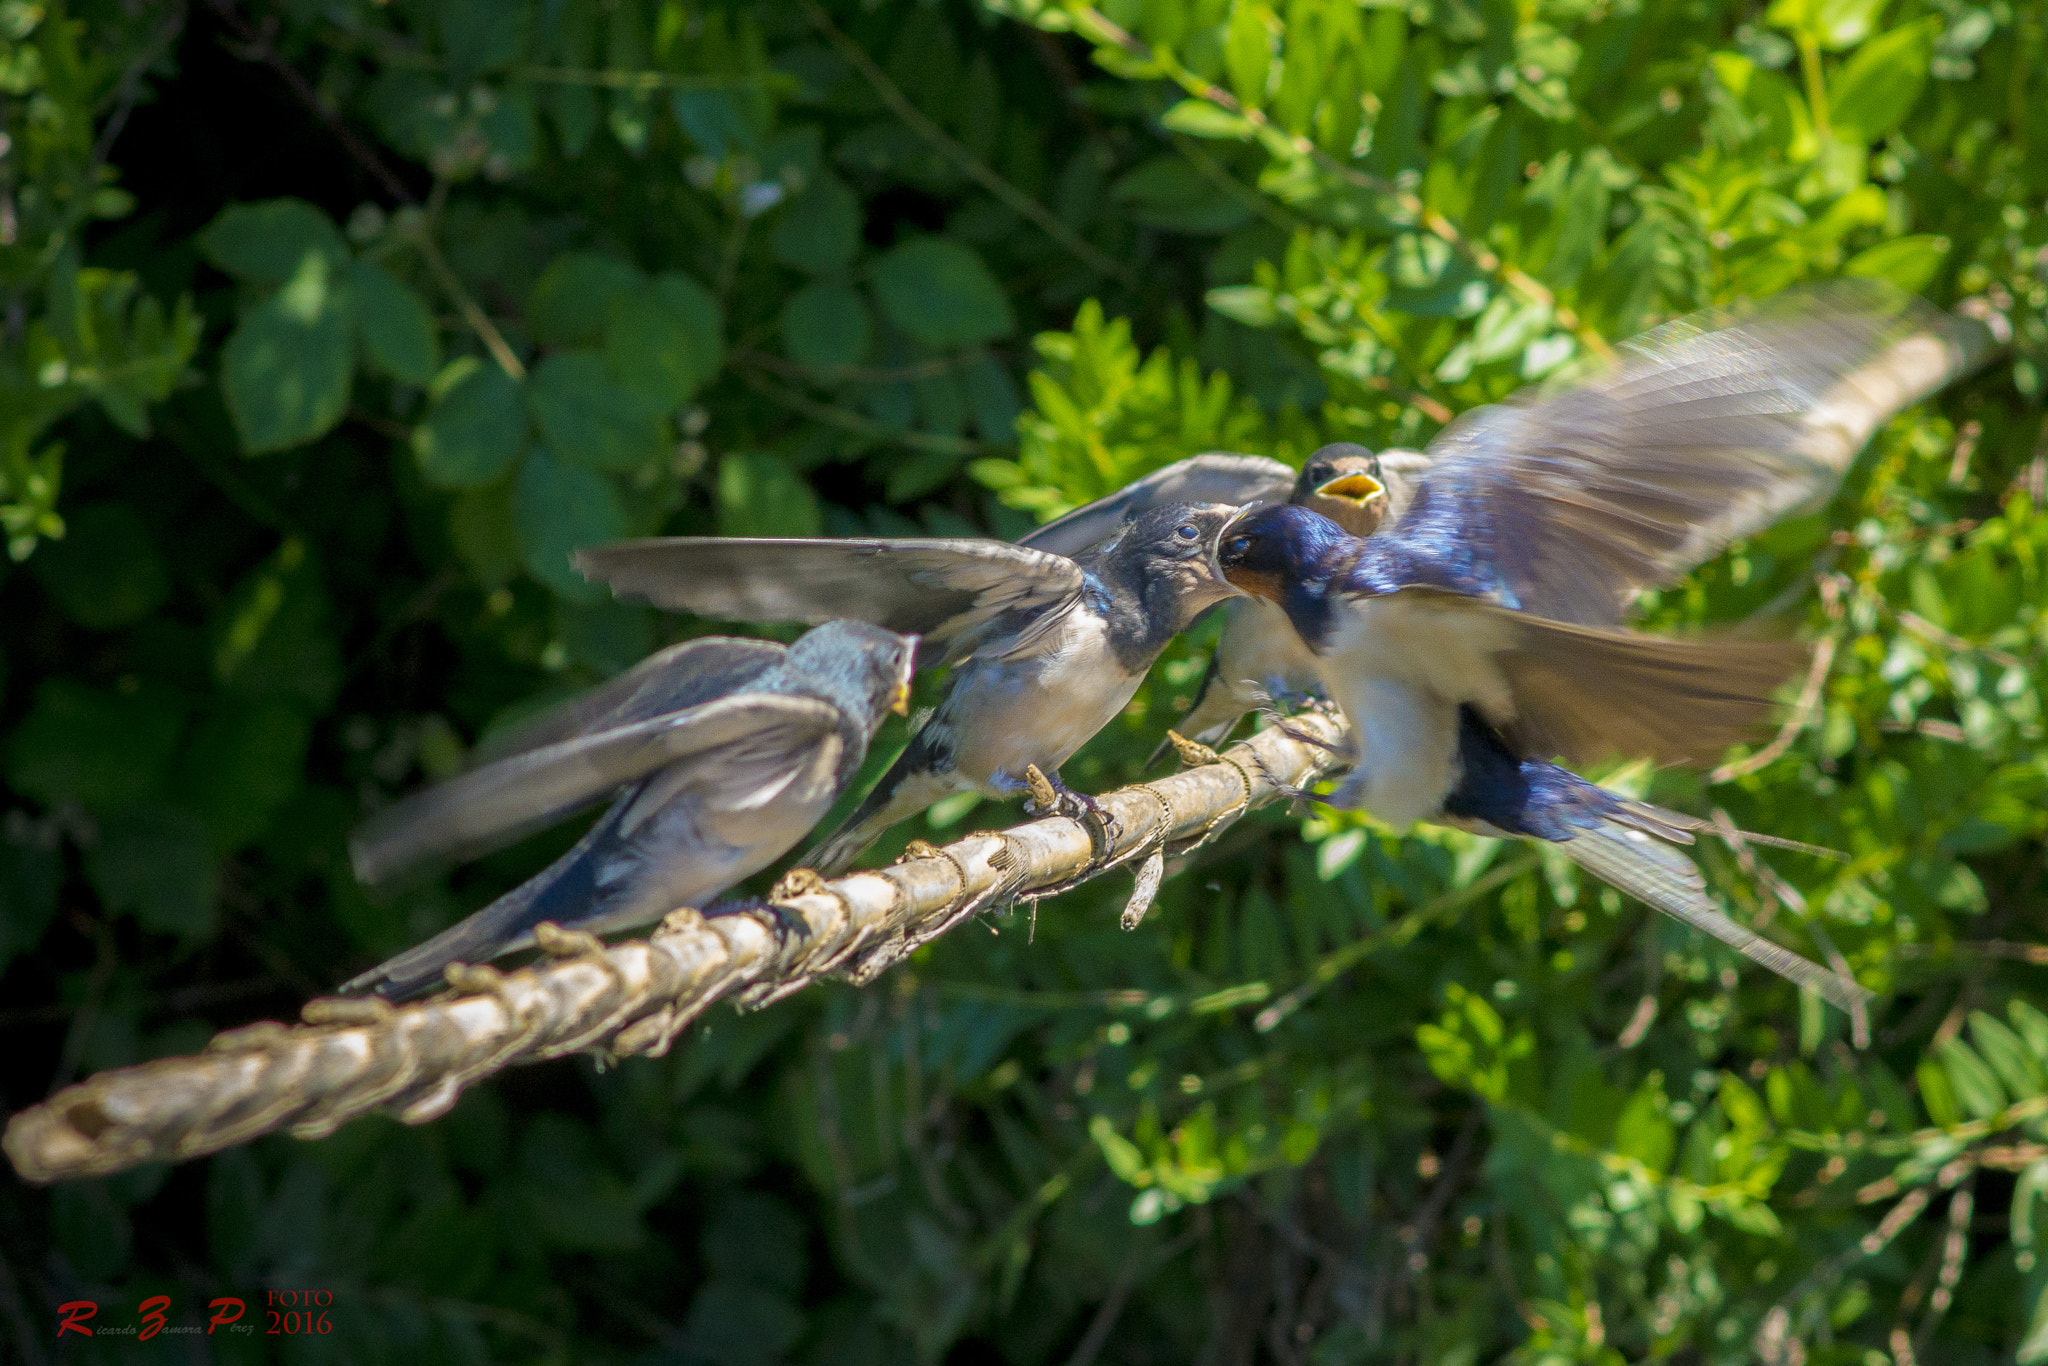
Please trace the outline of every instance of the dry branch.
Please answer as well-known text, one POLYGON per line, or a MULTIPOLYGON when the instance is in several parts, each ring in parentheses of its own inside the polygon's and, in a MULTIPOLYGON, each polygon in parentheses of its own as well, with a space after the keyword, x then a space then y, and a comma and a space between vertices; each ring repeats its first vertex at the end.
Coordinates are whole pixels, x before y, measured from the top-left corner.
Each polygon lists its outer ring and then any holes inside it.
POLYGON ((1242 813, 1312 781, 1344 734, 1341 722, 1313 714, 1259 734, 1221 757, 1184 749, 1198 763, 1170 777, 1114 791, 1100 800, 1119 827, 1105 850, 1101 831, 1061 816, 967 837, 940 849, 917 842, 902 862, 827 882, 802 869, 784 878, 764 902, 672 913, 649 938, 605 946, 590 935, 557 930, 542 936, 545 957, 510 974, 486 967, 450 968, 451 992, 401 1008, 366 998, 326 998, 307 1003, 301 1025, 264 1022, 221 1034, 202 1052, 100 1073, 12 1117, 3 1147, 21 1178, 37 1183, 112 1173, 144 1162, 191 1159, 281 1129, 303 1139, 325 1136, 356 1116, 380 1110, 415 1125, 445 1114, 467 1085, 510 1065, 587 1051, 611 1058, 664 1053, 684 1027, 715 1000, 759 1008, 829 974, 864 984, 921 945, 982 910, 1059 891, 1136 860, 1145 901, 1163 869, 1162 856, 1184 854, 1242 813))

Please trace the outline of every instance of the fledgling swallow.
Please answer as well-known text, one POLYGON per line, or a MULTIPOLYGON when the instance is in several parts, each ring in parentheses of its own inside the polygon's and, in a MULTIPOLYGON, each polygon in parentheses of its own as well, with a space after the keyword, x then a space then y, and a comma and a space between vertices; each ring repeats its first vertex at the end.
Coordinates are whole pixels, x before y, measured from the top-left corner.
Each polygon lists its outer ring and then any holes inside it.
POLYGON ((1071 557, 1025 546, 982 540, 766 540, 674 538, 622 543, 578 552, 575 563, 587 578, 668 609, 748 621, 806 621, 845 615, 920 636, 936 662, 954 665, 943 700, 907 748, 837 834, 809 853, 806 861, 826 875, 842 870, 886 828, 957 792, 1010 798, 1027 790, 1026 769, 1035 765, 1074 806, 1089 803, 1060 784, 1059 767, 1123 709, 1168 641, 1206 607, 1233 594, 1215 569, 1215 536, 1238 508, 1216 504, 1170 504, 1145 511, 1105 542, 1071 557))
MULTIPOLYGON (((1373 538, 1361 539, 1301 506, 1253 508, 1225 530, 1218 561, 1232 584, 1278 605, 1313 654, 1324 685, 1352 721, 1358 764, 1329 800, 1401 823, 1432 818, 1558 842, 1585 866, 1664 911, 1702 925, 1761 962, 1784 953, 1730 922, 1716 929, 1696 869, 1674 883, 1676 854, 1651 842, 1699 824, 1672 812, 1651 819, 1547 762, 1587 763, 1613 752, 1678 762, 1710 759, 1757 724, 1799 652, 1766 642, 1669 642, 1617 630, 1625 606, 1639 589, 1670 581, 1726 544, 1829 492, 1880 421, 1969 368, 1987 349, 1971 326, 1876 285, 1844 284, 1790 294, 1742 319, 1687 318, 1627 345, 1619 363, 1575 389, 1467 413, 1432 442, 1409 509, 1373 538), (1521 795, 1504 810, 1489 763, 1505 754, 1521 795)), ((1808 963, 1840 1002, 1852 986, 1808 963)))
POLYGON ((862 765, 870 739, 888 711, 907 712, 916 641, 864 623, 834 620, 789 645, 716 637, 693 640, 662 651, 580 701, 521 729, 505 752, 468 773, 396 803, 367 821, 350 843, 356 874, 370 884, 430 857, 473 857, 615 793, 615 802, 579 842, 542 872, 438 936, 353 979, 342 988, 401 999, 437 986, 451 962, 480 963, 531 944, 537 923, 602 933, 646 925, 683 906, 698 906, 780 857, 811 831, 862 765))

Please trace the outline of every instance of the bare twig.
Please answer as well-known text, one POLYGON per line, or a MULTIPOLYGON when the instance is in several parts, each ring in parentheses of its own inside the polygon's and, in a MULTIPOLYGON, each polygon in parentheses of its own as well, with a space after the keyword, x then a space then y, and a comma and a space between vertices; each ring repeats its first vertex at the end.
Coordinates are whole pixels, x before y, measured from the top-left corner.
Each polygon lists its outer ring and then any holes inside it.
POLYGON ((359 1115, 379 1110, 417 1124, 445 1114, 468 1084, 513 1064, 590 1051, 605 1057, 664 1054, 684 1027, 715 1000, 758 1008, 829 974, 864 984, 923 944, 984 908, 1070 883, 1164 840, 1178 847, 1205 837, 1217 819, 1267 802, 1318 772, 1344 728, 1325 716, 1295 717, 1307 741, 1276 728, 1260 733, 1218 761, 1100 798, 1120 828, 1110 849, 1098 851, 1091 828, 1064 816, 972 836, 884 868, 827 882, 803 869, 789 874, 762 903, 735 904, 709 916, 687 907, 672 914, 650 938, 605 947, 587 935, 544 929, 546 958, 509 974, 486 967, 450 968, 451 993, 402 1007, 364 998, 314 1000, 305 1007, 303 1024, 260 1023, 219 1035, 201 1055, 163 1059, 97 1075, 13 1116, 1 1145, 23 1179, 40 1182, 112 1173, 141 1163, 197 1157, 281 1129, 304 1139, 324 1136, 359 1115))

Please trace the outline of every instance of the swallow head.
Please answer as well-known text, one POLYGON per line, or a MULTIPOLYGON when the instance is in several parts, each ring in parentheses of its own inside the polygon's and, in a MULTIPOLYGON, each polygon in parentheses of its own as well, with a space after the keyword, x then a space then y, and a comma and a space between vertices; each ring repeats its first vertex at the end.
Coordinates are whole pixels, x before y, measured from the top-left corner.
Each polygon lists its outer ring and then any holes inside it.
POLYGON ((1292 501, 1326 516, 1354 536, 1367 537, 1377 530, 1388 512, 1389 498, 1378 456, 1365 447, 1349 443, 1335 443, 1319 449, 1307 460, 1294 487, 1292 501))
POLYGON ((1245 509, 1224 527, 1218 539, 1217 564, 1223 579, 1239 591, 1285 606, 1305 588, 1318 593, 1354 541, 1338 524, 1307 507, 1294 504, 1264 504, 1245 509))
POLYGON ((850 717, 864 722, 871 730, 889 711, 908 714, 918 639, 861 622, 843 620, 826 623, 806 633, 789 648, 786 665, 805 681, 806 689, 836 705, 850 717))
POLYGON ((1169 504, 1147 510, 1131 521, 1120 537, 1103 551, 1104 568, 1120 568, 1136 583, 1147 612, 1170 632, 1182 630, 1205 608, 1233 594, 1214 561, 1217 536, 1238 510, 1224 504, 1169 504))

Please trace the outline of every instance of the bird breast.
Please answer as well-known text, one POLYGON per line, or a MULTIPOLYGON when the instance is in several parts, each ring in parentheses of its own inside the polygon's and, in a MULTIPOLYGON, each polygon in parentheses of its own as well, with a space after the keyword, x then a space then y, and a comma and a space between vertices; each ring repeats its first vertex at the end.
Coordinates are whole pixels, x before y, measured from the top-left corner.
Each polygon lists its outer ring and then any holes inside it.
POLYGON ((1114 718, 1133 696, 1144 675, 1123 669, 1111 647, 1106 620, 1092 611, 1073 611, 1027 656, 1000 659, 977 656, 963 664, 951 687, 942 718, 954 736, 953 753, 957 774, 995 794, 1020 790, 1027 764, 1051 773, 1114 718))

